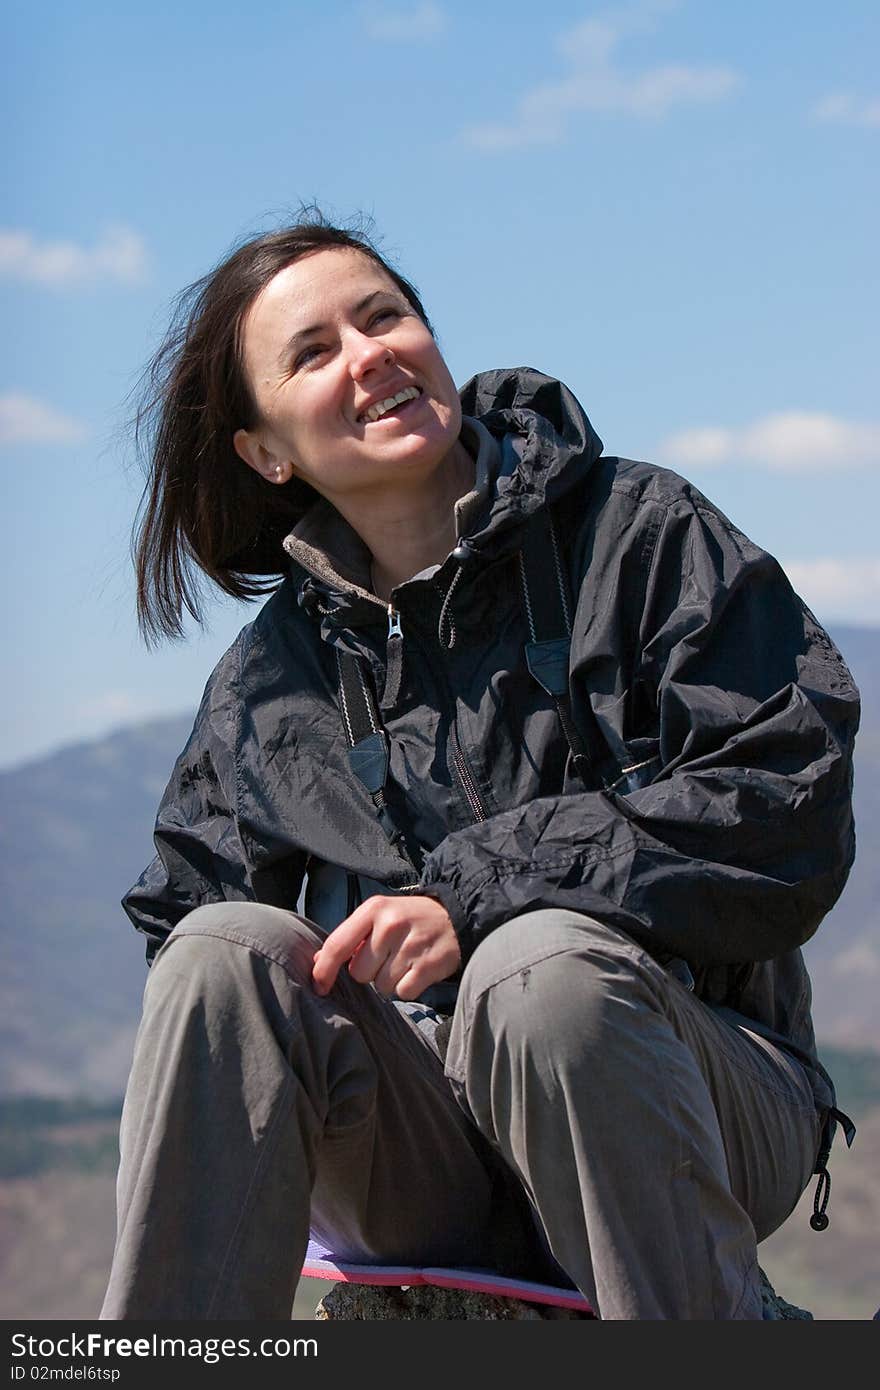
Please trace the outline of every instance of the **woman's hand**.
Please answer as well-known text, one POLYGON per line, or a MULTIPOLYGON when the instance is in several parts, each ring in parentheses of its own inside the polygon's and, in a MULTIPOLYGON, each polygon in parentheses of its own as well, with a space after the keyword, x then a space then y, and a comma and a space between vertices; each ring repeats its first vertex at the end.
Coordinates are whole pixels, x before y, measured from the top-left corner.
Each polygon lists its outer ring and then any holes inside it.
POLYGON ((402 897, 374 896, 368 899, 332 931, 314 958, 313 983, 317 994, 326 995, 334 984, 340 969, 347 961, 350 978, 365 984, 372 982, 381 994, 408 1000, 415 999, 429 986, 451 976, 461 964, 460 949, 452 923, 446 910, 436 899, 421 895, 402 897))

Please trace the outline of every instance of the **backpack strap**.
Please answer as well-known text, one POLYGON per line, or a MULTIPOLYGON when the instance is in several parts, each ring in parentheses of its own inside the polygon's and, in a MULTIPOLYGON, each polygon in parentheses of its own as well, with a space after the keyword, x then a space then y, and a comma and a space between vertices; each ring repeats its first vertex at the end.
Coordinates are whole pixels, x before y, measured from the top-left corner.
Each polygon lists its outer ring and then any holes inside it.
POLYGON ((563 732, 570 749, 575 769, 589 790, 597 790, 607 786, 599 771, 605 749, 598 730, 591 725, 588 738, 577 726, 572 715, 568 678, 572 625, 572 606, 555 528, 548 508, 527 526, 523 545, 518 556, 523 599, 530 639, 523 648, 530 674, 553 699, 563 732))

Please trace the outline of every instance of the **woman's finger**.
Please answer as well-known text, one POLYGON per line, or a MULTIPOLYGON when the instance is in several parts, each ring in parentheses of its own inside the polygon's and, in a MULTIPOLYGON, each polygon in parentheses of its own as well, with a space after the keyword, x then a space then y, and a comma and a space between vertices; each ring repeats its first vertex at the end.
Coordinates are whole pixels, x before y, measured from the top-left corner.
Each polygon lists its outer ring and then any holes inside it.
POLYGON ((399 993, 399 983, 402 977, 411 972, 411 963, 406 959, 401 959, 400 955, 394 954, 388 957, 373 978, 373 983, 380 994, 387 998, 393 997, 399 993))
POLYGON ((434 981, 425 979, 423 971, 418 964, 412 964, 399 978, 393 992, 401 999, 408 1002, 417 998, 434 981))
POLYGON ((361 984, 378 982, 378 975, 392 964, 394 956, 393 950, 387 942, 379 944, 374 932, 364 940, 348 963, 349 976, 361 984))
POLYGON ((369 936, 372 929, 372 915, 362 910, 369 905, 366 903, 330 933, 314 957, 312 976, 314 988, 318 994, 324 995, 334 986, 340 967, 351 959, 360 944, 369 936))

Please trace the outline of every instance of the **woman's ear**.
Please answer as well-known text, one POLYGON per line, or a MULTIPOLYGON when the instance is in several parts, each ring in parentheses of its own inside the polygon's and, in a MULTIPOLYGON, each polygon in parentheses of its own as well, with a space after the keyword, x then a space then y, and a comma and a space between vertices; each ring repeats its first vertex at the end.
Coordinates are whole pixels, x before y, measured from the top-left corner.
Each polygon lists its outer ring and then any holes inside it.
POLYGON ((275 484, 285 484, 293 475, 293 466, 290 460, 280 457, 261 443, 255 433, 240 428, 233 436, 233 445, 240 458, 250 467, 268 481, 275 484))

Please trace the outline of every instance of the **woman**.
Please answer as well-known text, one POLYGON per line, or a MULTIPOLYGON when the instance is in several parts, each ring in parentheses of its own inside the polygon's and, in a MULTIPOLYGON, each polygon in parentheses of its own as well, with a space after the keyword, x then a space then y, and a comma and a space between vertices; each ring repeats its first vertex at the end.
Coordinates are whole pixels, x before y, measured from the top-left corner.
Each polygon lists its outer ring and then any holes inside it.
POLYGON ((800 948, 842 891, 854 851, 849 789, 858 695, 840 656, 775 564, 678 476, 608 456, 568 389, 532 370, 489 371, 457 393, 416 292, 364 238, 315 219, 245 244, 201 283, 157 364, 152 466, 138 548, 140 614, 148 634, 179 632, 182 609, 199 613, 194 567, 233 595, 276 591, 219 664, 158 812, 157 857, 125 902, 154 957, 122 1122, 118 1242, 102 1317, 288 1317, 310 1227, 341 1256, 475 1265, 572 1281, 603 1318, 760 1318, 756 1243, 780 1225, 826 1157, 836 1115, 832 1085, 816 1057, 800 948))

